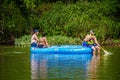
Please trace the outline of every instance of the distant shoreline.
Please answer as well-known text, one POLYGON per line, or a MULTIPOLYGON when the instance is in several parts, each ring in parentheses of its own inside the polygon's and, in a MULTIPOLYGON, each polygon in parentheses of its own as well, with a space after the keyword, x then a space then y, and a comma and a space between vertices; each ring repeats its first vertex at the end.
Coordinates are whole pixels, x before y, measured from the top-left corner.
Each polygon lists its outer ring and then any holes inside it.
POLYGON ((104 43, 100 45, 107 46, 120 46, 120 43, 104 43))
MULTIPOLYGON (((48 43, 51 45, 82 45, 82 41, 83 43, 82 39, 78 38, 80 37, 77 38, 73 37, 75 38, 71 37, 57 35, 55 36, 47 36, 48 43)), ((8 45, 23 46, 30 46, 31 39, 31 35, 24 35, 26 36, 22 36, 21 38, 16 38, 12 39, 14 38, 7 39, 3 41, 0 41, 0 45, 8 45)), ((120 39, 108 39, 104 41, 102 41, 98 40, 99 43, 103 46, 120 46, 120 39)))
MULTIPOLYGON (((9 43, 2 43, 2 44, 0 44, 0 45, 10 45, 10 46, 14 46, 15 45, 15 46, 30 46, 30 43, 23 43, 23 44, 19 44, 20 45, 12 44, 11 43, 9 44, 9 43)), ((101 44, 102 46, 120 46, 120 43, 103 43, 103 44, 101 44)), ((61 45, 65 45, 65 44, 61 44, 61 45)), ((82 45, 82 43, 80 45, 82 45)), ((60 45, 59 43, 58 45, 60 45)), ((78 45, 77 43, 76 45, 78 45)), ((70 45, 72 45, 70 44, 70 45)), ((57 45, 57 44, 56 44, 57 45)), ((74 44, 73 44, 74 45, 74 44)))

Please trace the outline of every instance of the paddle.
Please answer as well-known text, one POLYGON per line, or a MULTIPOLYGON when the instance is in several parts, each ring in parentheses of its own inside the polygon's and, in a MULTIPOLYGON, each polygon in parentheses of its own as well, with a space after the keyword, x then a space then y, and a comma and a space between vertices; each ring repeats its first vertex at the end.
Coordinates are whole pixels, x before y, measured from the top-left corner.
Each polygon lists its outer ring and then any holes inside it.
POLYGON ((109 54, 109 52, 103 48, 101 46, 101 48, 105 54, 109 54))

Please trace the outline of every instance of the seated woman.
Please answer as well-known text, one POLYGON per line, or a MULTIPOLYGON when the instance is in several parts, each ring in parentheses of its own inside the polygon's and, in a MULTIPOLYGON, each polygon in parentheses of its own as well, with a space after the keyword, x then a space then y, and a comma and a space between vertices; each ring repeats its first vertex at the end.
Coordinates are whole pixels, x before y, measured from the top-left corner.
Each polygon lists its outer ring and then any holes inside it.
POLYGON ((39 30, 34 30, 34 32, 31 38, 31 47, 37 47, 38 45, 39 40, 37 36, 39 32, 37 31, 39 30))
POLYGON ((39 40, 39 46, 38 44, 39 48, 49 47, 47 40, 47 38, 45 36, 44 31, 42 34, 42 38, 41 36, 39 40))

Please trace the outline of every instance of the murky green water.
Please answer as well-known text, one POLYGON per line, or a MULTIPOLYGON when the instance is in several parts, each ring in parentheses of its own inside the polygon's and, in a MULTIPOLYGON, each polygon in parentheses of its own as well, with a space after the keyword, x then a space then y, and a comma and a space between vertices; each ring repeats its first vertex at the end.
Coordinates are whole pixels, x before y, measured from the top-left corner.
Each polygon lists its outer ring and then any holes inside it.
POLYGON ((96 56, 98 57, 94 58, 90 55, 78 55, 72 54, 68 55, 58 54, 30 54, 29 47, 23 47, 5 46, 0 46, 0 80, 119 80, 120 78, 120 47, 106 47, 104 48, 112 53, 112 54, 107 56, 103 56, 103 54, 105 53, 101 52, 101 56, 96 56))

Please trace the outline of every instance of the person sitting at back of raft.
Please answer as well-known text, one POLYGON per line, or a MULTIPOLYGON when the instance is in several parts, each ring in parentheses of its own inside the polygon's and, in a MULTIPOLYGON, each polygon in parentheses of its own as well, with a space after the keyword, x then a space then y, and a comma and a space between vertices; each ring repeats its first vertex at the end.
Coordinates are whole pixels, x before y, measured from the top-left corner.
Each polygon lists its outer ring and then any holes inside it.
POLYGON ((31 38, 31 47, 37 47, 38 45, 39 40, 37 36, 39 32, 37 31, 39 30, 34 30, 33 34, 31 38))
POLYGON ((100 45, 97 40, 94 34, 94 31, 92 30, 90 30, 90 38, 88 42, 89 48, 90 46, 93 50, 93 52, 94 56, 96 53, 96 50, 99 55, 100 53, 100 45))
POLYGON ((97 40, 94 34, 93 30, 90 30, 90 35, 88 34, 86 35, 84 40, 83 45, 84 46, 91 47, 89 48, 93 49, 93 56, 97 55, 96 54, 96 50, 97 51, 99 55, 100 53, 100 45, 97 40))
POLYGON ((41 38, 40 36, 39 42, 40 40, 39 44, 39 48, 49 47, 47 40, 46 36, 45 38, 45 33, 43 31, 42 36, 41 38))

